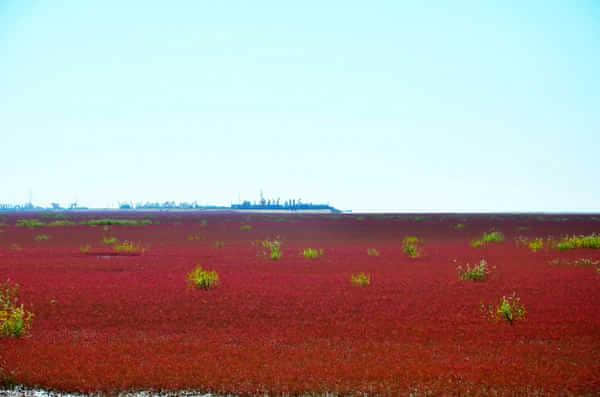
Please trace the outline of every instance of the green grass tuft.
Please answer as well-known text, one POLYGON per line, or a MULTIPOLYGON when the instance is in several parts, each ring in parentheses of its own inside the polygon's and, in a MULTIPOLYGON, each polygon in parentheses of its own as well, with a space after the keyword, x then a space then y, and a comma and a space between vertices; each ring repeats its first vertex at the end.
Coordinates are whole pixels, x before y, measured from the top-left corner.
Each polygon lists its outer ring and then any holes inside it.
POLYGON ((589 235, 585 236, 584 235, 567 237, 563 238, 556 246, 558 250, 563 251, 574 249, 584 248, 589 249, 600 249, 600 235, 594 234, 589 235))
POLYGON ((363 272, 356 274, 352 274, 350 280, 353 285, 361 287, 368 286, 369 286, 371 282, 371 278, 370 274, 369 274, 363 272))
POLYGON ((421 256, 422 252, 421 247, 422 241, 418 237, 412 236, 408 236, 403 239, 402 247, 404 253, 411 258, 417 258, 421 256))
POLYGON ((34 314, 24 309, 24 305, 18 305, 19 284, 12 284, 8 281, 0 284, 0 337, 9 337, 18 338, 27 334, 31 326, 34 314))
POLYGON ((463 266, 458 266, 457 271, 458 271, 459 279, 463 280, 478 281, 484 281, 490 273, 490 268, 489 270, 486 260, 482 259, 479 264, 472 267, 468 264, 466 264, 466 268, 461 267, 463 266))
POLYGON ((105 236, 102 241, 104 245, 113 245, 117 243, 118 243, 118 239, 116 237, 110 236, 105 236))
POLYGON ((537 238, 532 241, 531 240, 528 244, 529 249, 533 252, 536 252, 544 248, 544 240, 540 238, 537 238))
POLYGON ((377 249, 373 248, 368 248, 367 251, 367 255, 370 256, 380 256, 380 252, 377 249))
POLYGON ((49 236, 45 234, 39 234, 41 235, 36 235, 34 238, 35 241, 46 241, 50 239, 50 236, 49 236))
POLYGON ((37 228, 42 227, 46 224, 36 219, 20 219, 16 221, 16 226, 18 227, 37 228))
POLYGON ((492 319, 499 320, 504 320, 508 322, 512 325, 516 321, 525 319, 527 312, 525 308, 520 301, 520 299, 514 291, 513 294, 507 297, 503 296, 499 304, 495 306, 491 305, 485 306, 482 302, 480 306, 482 312, 483 312, 492 319))
POLYGON ((123 241, 125 242, 114 244, 113 249, 116 253, 123 254, 142 254, 145 252, 145 248, 143 248, 140 244, 127 241, 123 241))
POLYGON ((504 241, 504 236, 501 232, 493 231, 489 233, 484 233, 482 237, 471 242, 471 246, 475 248, 479 248, 487 245, 490 243, 500 243, 504 241))
POLYGON ((277 240, 265 240, 261 242, 262 247, 266 250, 263 253, 264 255, 269 257, 270 259, 276 261, 282 258, 281 241, 276 239, 277 240))
POLYGON ((76 224, 75 222, 67 220, 55 220, 57 221, 53 221, 47 224, 48 227, 62 227, 75 226, 76 224))
POLYGON ((216 271, 212 271, 204 270, 199 264, 193 271, 188 274, 188 280, 192 286, 201 289, 210 289, 216 287, 220 281, 218 273, 216 271))
POLYGON ((324 255, 324 249, 307 248, 303 250, 302 255, 303 253, 304 258, 313 260, 319 258, 324 255))

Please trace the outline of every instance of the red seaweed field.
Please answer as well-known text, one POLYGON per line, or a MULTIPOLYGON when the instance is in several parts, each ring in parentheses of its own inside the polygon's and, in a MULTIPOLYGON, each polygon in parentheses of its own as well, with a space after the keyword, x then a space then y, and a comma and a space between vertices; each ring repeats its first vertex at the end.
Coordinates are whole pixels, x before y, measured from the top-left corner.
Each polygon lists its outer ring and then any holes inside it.
POLYGON ((589 215, 428 214, 261 214, 176 212, 119 212, 103 213, 65 213, 62 224, 44 213, 0 215, 0 283, 7 280, 20 285, 19 303, 35 314, 26 337, 0 337, 0 384, 73 392, 168 391, 188 390, 237 395, 293 395, 328 392, 340 395, 557 395, 598 395, 600 386, 600 250, 585 248, 561 251, 552 243, 567 235, 588 235, 600 232, 600 218, 589 215), (526 309, 526 317, 512 323, 482 310, 515 292, 526 309), (186 277, 198 265, 218 273, 220 283, 212 289, 194 289, 186 277), (457 267, 478 264, 483 258, 492 270, 484 281, 460 280, 457 267), (505 240, 474 248, 471 242, 489 231, 501 231, 505 240), (409 235, 420 239, 419 256, 410 258, 403 248, 403 239, 409 235), (282 256, 277 261, 264 254, 263 240, 280 241, 282 256), (148 220, 137 225, 102 225, 89 220, 108 219, 148 220), (118 252, 106 239, 133 242, 139 250, 118 252), (370 285, 353 285, 351 275, 362 272, 370 276, 370 285), (310 260, 301 255, 305 248, 322 249, 322 256, 310 260), (535 252, 526 245, 535 238, 544 239, 544 247, 535 252), (38 219, 40 224, 23 224, 21 219, 38 219))

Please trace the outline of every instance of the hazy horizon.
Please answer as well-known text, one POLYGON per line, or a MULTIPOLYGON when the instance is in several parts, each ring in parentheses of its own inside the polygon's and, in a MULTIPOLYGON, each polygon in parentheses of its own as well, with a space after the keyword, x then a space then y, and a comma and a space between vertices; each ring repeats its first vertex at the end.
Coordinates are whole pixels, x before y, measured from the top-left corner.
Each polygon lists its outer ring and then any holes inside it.
POLYGON ((301 198, 304 202, 328 203, 342 210, 377 212, 559 212, 600 211, 599 161, 600 145, 600 3, 593 1, 461 2, 427 4, 384 1, 359 4, 338 1, 289 4, 274 1, 211 3, 180 1, 169 4, 151 1, 49 2, 7 0, 0 3, 0 139, 2 143, 0 203, 26 203, 32 190, 32 203, 47 206, 52 202, 102 208, 116 206, 118 202, 195 201, 203 205, 227 205, 242 200, 257 200, 261 188, 266 198, 301 198))

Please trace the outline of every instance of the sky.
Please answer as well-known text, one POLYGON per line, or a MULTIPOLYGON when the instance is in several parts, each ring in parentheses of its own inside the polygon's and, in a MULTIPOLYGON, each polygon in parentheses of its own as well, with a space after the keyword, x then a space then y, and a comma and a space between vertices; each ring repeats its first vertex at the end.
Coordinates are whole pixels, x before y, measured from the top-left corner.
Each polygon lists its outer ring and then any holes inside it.
POLYGON ((34 205, 77 202, 90 207, 116 206, 119 202, 182 201, 226 205, 242 199, 257 200, 261 189, 266 197, 329 203, 342 210, 364 211, 600 211, 600 3, 596 1, 335 1, 156 1, 0 0, 0 203, 25 203, 31 193, 34 205))

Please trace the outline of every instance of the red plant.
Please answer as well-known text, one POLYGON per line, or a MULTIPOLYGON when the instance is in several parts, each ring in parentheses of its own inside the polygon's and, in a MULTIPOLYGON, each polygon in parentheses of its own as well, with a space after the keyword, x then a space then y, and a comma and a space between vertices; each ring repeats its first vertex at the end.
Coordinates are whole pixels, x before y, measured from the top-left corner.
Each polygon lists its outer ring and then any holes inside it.
MULTIPOLYGON (((507 232, 534 221, 537 235, 592 234, 597 223, 578 220, 565 222, 535 221, 524 216, 470 216, 428 215, 428 222, 414 222, 411 216, 384 216, 361 223, 345 216, 295 215, 292 222, 272 222, 268 216, 252 215, 252 226, 265 236, 281 235, 291 253, 309 246, 323 246, 328 253, 318 267, 298 255, 289 255, 276 262, 263 260, 250 243, 257 236, 239 229, 243 216, 218 214, 204 215, 209 224, 203 231, 207 241, 189 245, 185 238, 198 230, 198 219, 177 214, 155 214, 158 226, 118 230, 120 239, 152 244, 151 256, 107 256, 78 254, 78 246, 102 239, 102 229, 71 225, 69 233, 61 233, 58 227, 46 246, 35 245, 27 228, 14 228, 0 243, 0 280, 9 278, 21 285, 21 302, 35 310, 36 320, 27 339, 0 339, 0 363, 13 382, 67 391, 192 390, 251 395, 333 391, 339 394, 406 395, 412 391, 435 394, 592 394, 600 389, 600 292, 597 274, 584 267, 548 266, 548 259, 507 244, 485 246, 486 253, 502 266, 495 277, 482 284, 457 281, 455 257, 462 263, 474 263, 482 257, 467 244, 471 236, 455 233, 452 226, 461 221, 474 236, 498 226, 507 232), (528 321, 502 327, 481 317, 478 302, 492 302, 516 289, 527 304, 528 321), (185 281, 191 267, 199 262, 218 272, 224 282, 217 288, 201 292, 188 288, 185 281), (429 255, 416 266, 397 242, 407 233, 425 239, 429 255), (367 272, 378 280, 367 288, 353 288, 348 281, 349 274, 367 272), (377 246, 386 254, 377 258, 363 255, 367 247, 377 246), (10 243, 19 243, 24 251, 10 251, 10 243), (225 241, 223 249, 214 250, 213 241, 225 241)), ((10 214, 9 225, 17 221, 10 214)))

